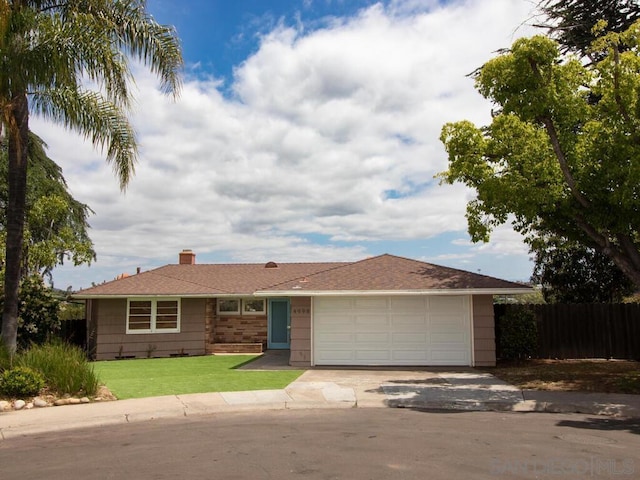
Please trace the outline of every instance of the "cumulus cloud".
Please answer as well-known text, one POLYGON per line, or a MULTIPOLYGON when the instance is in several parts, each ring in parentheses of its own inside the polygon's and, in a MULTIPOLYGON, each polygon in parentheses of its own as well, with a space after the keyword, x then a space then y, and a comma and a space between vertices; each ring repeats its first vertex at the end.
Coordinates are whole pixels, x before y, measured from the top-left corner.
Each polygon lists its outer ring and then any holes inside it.
MULTIPOLYGON (((284 261, 358 259, 367 255, 367 241, 426 240, 454 230, 465 236, 464 209, 472 193, 460 185, 442 186, 432 177, 446 168, 446 155, 437 137, 444 122, 465 119, 487 123, 490 106, 475 92, 471 78, 465 76, 519 36, 530 32, 515 29, 528 17, 531 5, 525 0, 431 2, 395 0, 384 6, 378 3, 349 18, 335 18, 312 30, 280 24, 263 36, 256 52, 235 68, 230 94, 222 94, 220 81, 188 78, 177 103, 160 95, 155 79, 143 70, 136 74, 137 102, 132 119, 140 139, 140 162, 125 194, 120 195, 117 181, 99 153, 72 133, 35 119, 32 127, 50 143, 50 156, 60 163, 74 195, 94 209, 92 236, 99 256, 95 269, 72 271, 65 267, 56 273, 61 282, 78 286, 108 278, 135 265, 148 266, 174 262, 180 248, 193 248, 205 260, 258 261, 269 259, 284 261), (310 241, 314 234, 330 241, 310 241)), ((498 230, 495 242, 470 253, 507 251, 522 255, 521 241, 498 230)))

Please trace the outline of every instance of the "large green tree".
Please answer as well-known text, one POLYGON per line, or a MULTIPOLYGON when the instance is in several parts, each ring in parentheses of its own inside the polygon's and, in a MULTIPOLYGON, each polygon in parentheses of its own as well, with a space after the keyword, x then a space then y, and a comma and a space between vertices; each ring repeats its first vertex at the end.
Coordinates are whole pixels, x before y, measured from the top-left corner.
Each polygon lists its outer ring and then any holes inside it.
POLYGON ((3 342, 13 352, 16 347, 18 296, 22 261, 29 139, 29 114, 37 114, 74 130, 106 150, 106 159, 112 163, 123 189, 133 173, 137 151, 134 131, 126 116, 132 99, 129 84, 131 73, 130 58, 139 59, 160 77, 163 91, 178 93, 182 60, 178 39, 172 27, 160 25, 146 12, 145 0, 0 0, 0 124, 8 145, 8 194, 6 236, 5 293, 1 333, 3 342))
MULTIPOLYGON (((69 259, 74 265, 89 263, 95 259, 95 251, 88 233, 89 227, 88 218, 92 211, 87 205, 76 200, 69 191, 61 169, 46 153, 46 144, 36 135, 31 132, 29 138, 26 207, 26 218, 21 273, 22 277, 33 275, 49 275, 54 267, 69 259)), ((8 201, 8 186, 6 182, 8 167, 6 142, 0 140, 0 263, 5 264, 6 218, 6 208, 8 201)))
POLYGON ((516 40, 511 48, 485 64, 475 74, 476 87, 482 95, 494 103, 492 123, 482 127, 463 121, 444 125, 441 136, 449 156, 449 169, 440 175, 446 183, 462 182, 476 190, 478 196, 466 206, 469 231, 474 241, 486 241, 495 226, 512 220, 514 227, 532 241, 542 235, 555 235, 592 247, 609 257, 634 284, 640 287, 640 123, 640 25, 636 23, 624 33, 612 32, 598 39, 591 47, 599 61, 585 66, 578 58, 563 55, 557 43, 544 36, 516 40))
POLYGON ((536 248, 534 259, 533 283, 541 286, 544 298, 547 303, 617 303, 633 293, 634 288, 633 284, 608 257, 595 249, 563 238, 552 237, 544 239, 544 248, 536 248))

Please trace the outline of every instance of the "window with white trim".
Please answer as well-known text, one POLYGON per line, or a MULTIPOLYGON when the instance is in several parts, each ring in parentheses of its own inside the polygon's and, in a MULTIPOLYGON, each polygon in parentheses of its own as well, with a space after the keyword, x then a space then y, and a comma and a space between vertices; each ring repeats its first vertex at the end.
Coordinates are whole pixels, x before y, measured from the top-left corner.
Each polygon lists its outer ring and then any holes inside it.
POLYGON ((266 313, 265 304, 265 299, 242 299, 242 311, 243 315, 253 315, 264 314, 266 313))
POLYGON ((180 299, 128 299, 127 308, 127 317, 126 334, 161 333, 180 333, 180 299))
POLYGON ((225 314, 229 315, 233 314, 240 315, 240 299, 234 298, 229 299, 227 298, 219 298, 217 301, 217 310, 218 314, 225 314))
POLYGON ((238 298, 219 298, 217 301, 217 313, 220 315, 262 315, 266 314, 266 303, 265 299, 246 298, 242 299, 238 298))

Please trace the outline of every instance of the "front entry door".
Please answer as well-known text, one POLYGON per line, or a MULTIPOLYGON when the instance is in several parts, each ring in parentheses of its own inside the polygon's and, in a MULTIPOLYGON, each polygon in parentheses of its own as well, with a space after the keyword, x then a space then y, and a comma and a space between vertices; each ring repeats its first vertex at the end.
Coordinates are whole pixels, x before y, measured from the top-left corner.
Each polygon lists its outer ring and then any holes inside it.
POLYGON ((268 349, 290 349, 290 304, 288 299, 269 299, 268 332, 268 349))

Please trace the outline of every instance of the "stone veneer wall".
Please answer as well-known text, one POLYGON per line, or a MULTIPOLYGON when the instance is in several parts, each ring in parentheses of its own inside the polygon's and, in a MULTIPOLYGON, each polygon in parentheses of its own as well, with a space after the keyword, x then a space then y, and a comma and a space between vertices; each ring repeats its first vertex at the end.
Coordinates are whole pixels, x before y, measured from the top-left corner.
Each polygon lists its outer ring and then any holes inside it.
POLYGON ((267 340, 267 315, 246 315, 224 316, 216 315, 213 330, 213 343, 262 343, 264 348, 266 348, 267 340))
POLYGON ((473 320, 474 348, 474 366, 496 366, 496 361, 495 331, 494 322, 493 296, 489 295, 474 295, 472 298, 473 320))
POLYGON ((311 297, 293 297, 290 299, 291 307, 291 328, 290 365, 294 366, 305 367, 311 366, 311 297))
POLYGON ((213 298, 209 298, 205 300, 205 343, 206 353, 213 353, 214 334, 215 328, 217 299, 213 298))

